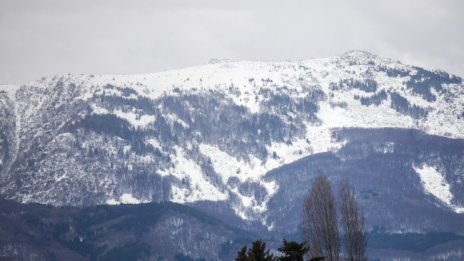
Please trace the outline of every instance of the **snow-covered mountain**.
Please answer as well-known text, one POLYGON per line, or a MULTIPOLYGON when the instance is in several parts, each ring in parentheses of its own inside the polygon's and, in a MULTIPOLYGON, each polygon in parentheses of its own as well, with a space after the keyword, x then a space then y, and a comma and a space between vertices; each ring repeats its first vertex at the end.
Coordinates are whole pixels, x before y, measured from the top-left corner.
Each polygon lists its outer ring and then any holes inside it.
MULTIPOLYGON (((90 205, 171 201, 193 205, 202 205, 211 212, 214 208, 229 209, 243 220, 259 222, 271 229, 279 227, 279 222, 289 209, 297 210, 316 170, 324 172, 337 181, 345 172, 327 168, 337 163, 354 182, 358 190, 373 197, 395 195, 425 211, 437 211, 460 217, 464 210, 464 86, 461 78, 441 71, 432 71, 408 65, 361 51, 352 51, 336 57, 288 62, 235 62, 226 60, 184 69, 143 75, 65 75, 46 78, 18 87, 2 85, 0 95, 0 192, 7 198, 23 202, 36 202, 54 205, 86 206, 90 205), (362 172, 347 165, 373 164, 372 156, 386 166, 377 173, 375 168, 362 170, 371 178, 355 176, 362 172), (337 159, 317 165, 313 160, 328 155, 337 159), (389 173, 386 168, 399 161, 398 173, 389 173), (298 189, 294 191, 294 170, 299 168, 298 189), (389 134, 379 135, 386 127, 389 134), (414 195, 406 194, 410 187, 414 195), (405 129, 418 131, 404 133, 405 129)), ((400 227, 406 223, 395 223, 388 229, 421 229, 434 226, 425 222, 417 228, 400 227)), ((388 201, 384 206, 385 215, 398 215, 388 201)), ((361 201, 367 206, 377 199, 361 201)), ((464 225, 456 221, 463 233, 464 225)))

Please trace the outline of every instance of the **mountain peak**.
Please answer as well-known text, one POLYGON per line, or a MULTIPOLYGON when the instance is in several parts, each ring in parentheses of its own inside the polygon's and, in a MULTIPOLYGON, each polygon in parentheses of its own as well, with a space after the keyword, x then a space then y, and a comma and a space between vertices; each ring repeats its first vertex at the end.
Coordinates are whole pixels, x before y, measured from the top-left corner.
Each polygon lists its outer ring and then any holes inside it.
POLYGON ((368 58, 374 58, 378 57, 378 56, 370 52, 362 50, 351 50, 346 52, 341 56, 343 57, 347 57, 368 58))
POLYGON ((234 62, 236 61, 228 58, 213 58, 211 59, 210 59, 208 63, 210 64, 225 63, 234 62))

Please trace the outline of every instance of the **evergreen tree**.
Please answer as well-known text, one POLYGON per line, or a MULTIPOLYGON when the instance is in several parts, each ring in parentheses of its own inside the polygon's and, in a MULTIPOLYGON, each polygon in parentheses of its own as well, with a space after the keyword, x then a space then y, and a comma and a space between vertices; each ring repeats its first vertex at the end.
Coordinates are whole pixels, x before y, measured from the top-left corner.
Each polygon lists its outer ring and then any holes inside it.
POLYGON ((257 240, 252 243, 252 247, 248 249, 245 245, 237 254, 236 261, 276 261, 275 257, 271 254, 269 250, 266 250, 266 243, 261 240, 257 240))
POLYGON ((248 261, 247 248, 245 245, 238 253, 236 258, 235 261, 248 261))
POLYGON ((272 254, 271 255, 269 250, 266 250, 266 243, 261 240, 257 240, 252 243, 252 248, 248 250, 248 255, 250 259, 251 257, 250 261, 273 261, 274 259, 273 255, 272 254))
POLYGON ((309 250, 310 249, 306 246, 306 242, 300 243, 294 242, 296 241, 291 241, 289 242, 284 239, 282 245, 278 250, 284 254, 278 259, 281 261, 304 261, 304 256, 309 250))

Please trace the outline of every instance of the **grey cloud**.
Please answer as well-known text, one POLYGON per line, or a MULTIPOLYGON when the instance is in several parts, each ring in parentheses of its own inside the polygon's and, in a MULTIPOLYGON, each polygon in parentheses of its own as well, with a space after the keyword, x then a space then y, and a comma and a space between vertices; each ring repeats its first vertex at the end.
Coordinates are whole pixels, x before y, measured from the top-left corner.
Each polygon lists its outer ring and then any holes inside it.
POLYGON ((67 73, 121 74, 146 73, 206 63, 211 58, 229 58, 239 60, 289 60, 336 55, 352 49, 360 49, 425 67, 441 69, 464 76, 464 37, 462 33, 464 1, 397 0, 381 1, 243 1, 93 1, 89 0, 73 1, 46 0, 42 1, 2 0, 0 4, 0 83, 23 83, 44 76, 67 73))

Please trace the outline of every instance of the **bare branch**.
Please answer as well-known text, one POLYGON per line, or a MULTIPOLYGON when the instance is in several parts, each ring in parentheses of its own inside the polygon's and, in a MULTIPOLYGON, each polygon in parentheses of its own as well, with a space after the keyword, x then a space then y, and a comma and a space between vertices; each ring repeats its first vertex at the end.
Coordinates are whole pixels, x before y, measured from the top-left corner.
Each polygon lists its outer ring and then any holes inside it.
POLYGON ((325 256, 330 261, 335 261, 339 260, 340 242, 338 231, 337 218, 335 202, 331 187, 330 181, 324 176, 320 176, 315 178, 306 198, 305 199, 303 208, 303 234, 305 238, 309 243, 310 253, 311 257, 318 257, 325 256))
POLYGON ((366 249, 366 238, 364 226, 364 218, 360 215, 355 193, 354 189, 348 181, 343 181, 340 186, 339 190, 340 202, 340 224, 342 231, 342 238, 347 254, 348 260, 357 261, 367 260, 365 251, 366 249))

